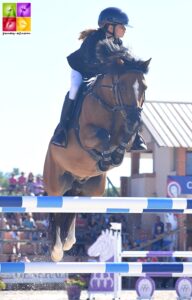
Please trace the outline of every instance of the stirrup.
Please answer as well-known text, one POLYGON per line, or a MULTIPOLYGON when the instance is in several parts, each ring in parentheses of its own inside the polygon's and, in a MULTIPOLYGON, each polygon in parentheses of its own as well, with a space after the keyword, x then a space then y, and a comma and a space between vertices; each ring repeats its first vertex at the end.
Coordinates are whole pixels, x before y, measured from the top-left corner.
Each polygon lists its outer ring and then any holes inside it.
POLYGON ((143 142, 139 143, 141 144, 134 144, 136 145, 133 144, 130 150, 133 151, 146 151, 147 149, 147 147, 145 143, 143 142))
POLYGON ((136 137, 134 141, 130 150, 133 151, 143 151, 147 150, 147 146, 143 138, 140 134, 137 133, 136 137))

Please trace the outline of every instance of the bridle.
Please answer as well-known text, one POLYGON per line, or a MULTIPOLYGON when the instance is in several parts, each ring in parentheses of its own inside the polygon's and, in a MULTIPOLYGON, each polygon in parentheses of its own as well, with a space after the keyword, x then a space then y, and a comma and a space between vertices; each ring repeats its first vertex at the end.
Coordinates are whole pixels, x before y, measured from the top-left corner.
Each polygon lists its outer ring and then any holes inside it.
MULTIPOLYGON (((91 93, 91 94, 103 107, 103 108, 112 113, 119 112, 121 113, 123 119, 127 121, 128 117, 132 119, 132 114, 135 115, 134 111, 139 109, 140 110, 142 109, 138 107, 136 107, 133 105, 124 104, 122 95, 121 90, 119 86, 121 76, 118 75, 120 74, 115 74, 110 77, 112 77, 112 81, 111 84, 100 84, 99 87, 103 88, 107 88, 111 90, 114 96, 113 99, 114 97, 115 104, 113 105, 108 104, 108 103, 97 94, 96 93, 94 87, 91 93)), ((143 103, 145 99, 145 93, 143 93, 143 103)), ((107 75, 104 74, 99 76, 103 78, 107 75)), ((136 70, 132 70, 130 71, 134 71, 136 70)), ((135 71, 139 72, 138 70, 135 71)))

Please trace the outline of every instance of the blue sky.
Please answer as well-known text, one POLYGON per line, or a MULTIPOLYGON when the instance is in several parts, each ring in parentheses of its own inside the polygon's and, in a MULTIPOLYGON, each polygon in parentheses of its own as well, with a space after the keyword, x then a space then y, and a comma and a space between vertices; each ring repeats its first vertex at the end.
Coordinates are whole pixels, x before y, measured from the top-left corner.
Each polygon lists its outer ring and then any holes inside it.
MULTIPOLYGON (((116 1, 94 0, 70 1, 56 0, 52 1, 38 0, 32 0, 32 35, 2 35, 2 28, 0 27, 0 118, 1 137, 0 158, 0 170, 7 173, 16 167, 27 172, 42 173, 44 160, 49 140, 60 116, 60 112, 64 97, 69 87, 69 69, 65 57, 80 46, 78 39, 79 32, 87 28, 97 28, 97 20, 100 11, 109 6, 117 6, 127 12, 130 22, 133 27, 128 29, 124 38, 124 45, 130 47, 137 57, 144 59, 152 58, 150 70, 146 77, 148 88, 146 95, 147 100, 176 101, 186 102, 192 100, 191 86, 192 52, 192 41, 191 36, 192 20, 191 16, 192 6, 192 0, 163 0, 159 1, 149 0, 120 0, 116 1)), ((119 171, 125 176, 125 171, 128 167, 125 163, 119 171)))

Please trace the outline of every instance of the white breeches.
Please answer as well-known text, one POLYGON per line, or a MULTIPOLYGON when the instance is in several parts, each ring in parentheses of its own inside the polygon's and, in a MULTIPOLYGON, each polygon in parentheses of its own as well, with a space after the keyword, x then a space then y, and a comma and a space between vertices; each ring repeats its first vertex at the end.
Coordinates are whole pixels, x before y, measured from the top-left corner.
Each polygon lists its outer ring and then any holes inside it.
POLYGON ((78 71, 72 69, 71 72, 71 86, 69 92, 69 97, 71 100, 75 100, 77 93, 82 82, 83 81, 82 76, 78 71))

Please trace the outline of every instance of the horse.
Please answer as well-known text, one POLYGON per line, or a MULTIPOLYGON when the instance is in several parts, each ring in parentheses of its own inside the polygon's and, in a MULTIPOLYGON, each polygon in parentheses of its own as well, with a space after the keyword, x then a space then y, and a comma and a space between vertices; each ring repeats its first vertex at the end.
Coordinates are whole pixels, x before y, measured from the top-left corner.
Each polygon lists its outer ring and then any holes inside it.
MULTIPOLYGON (((149 64, 151 59, 145 61, 129 58, 126 49, 121 50, 117 49, 108 42, 103 42, 98 49, 98 56, 100 60, 100 73, 92 82, 88 84, 83 95, 80 107, 76 109, 75 118, 69 131, 67 148, 63 148, 49 143, 44 165, 43 177, 46 194, 52 196, 101 196, 104 194, 107 171, 121 164, 123 160, 125 152, 130 150, 132 144, 137 130, 140 125, 140 116, 145 96, 146 85, 144 74, 147 73, 149 64)), ((53 261, 60 261, 63 256, 63 251, 69 250, 76 241, 75 236, 75 214, 70 213, 56 214, 51 214, 50 224, 53 237, 53 243, 51 251, 51 257, 53 261)))

